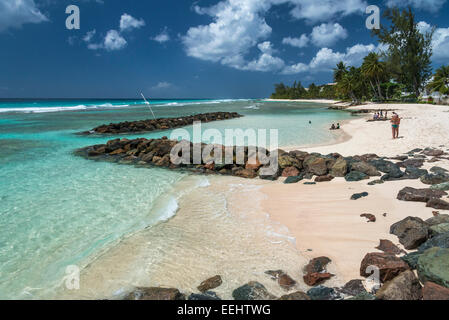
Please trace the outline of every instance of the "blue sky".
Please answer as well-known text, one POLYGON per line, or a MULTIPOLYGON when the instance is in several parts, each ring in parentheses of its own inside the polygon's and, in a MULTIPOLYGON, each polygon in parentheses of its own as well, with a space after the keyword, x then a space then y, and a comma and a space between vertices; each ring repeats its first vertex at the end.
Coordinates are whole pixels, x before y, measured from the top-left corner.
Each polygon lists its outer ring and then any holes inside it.
POLYGON ((387 0, 375 1, 353 0, 211 0, 190 1, 170 0, 161 1, 121 0, 0 0, 0 98, 24 97, 87 98, 137 98, 141 91, 154 98, 256 98, 269 96, 273 88, 273 84, 282 81, 290 85, 295 79, 307 85, 313 82, 320 84, 332 81, 332 69, 338 61, 343 60, 347 63, 357 65, 368 52, 378 49, 378 44, 365 26, 366 15, 365 10, 368 5, 378 5, 382 12, 389 6, 409 4, 413 7, 422 30, 437 27, 434 42, 434 67, 449 63, 449 0, 387 0), (69 30, 65 28, 66 7, 71 4, 79 6, 81 14, 81 30, 69 30))

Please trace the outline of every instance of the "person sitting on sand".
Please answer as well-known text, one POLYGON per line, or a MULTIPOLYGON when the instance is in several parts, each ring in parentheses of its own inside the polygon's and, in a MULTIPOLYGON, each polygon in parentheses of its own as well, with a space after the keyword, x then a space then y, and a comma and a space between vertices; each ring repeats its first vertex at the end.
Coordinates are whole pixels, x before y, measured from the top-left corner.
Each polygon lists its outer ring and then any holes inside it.
POLYGON ((338 122, 337 125, 336 129, 339 130, 340 128, 340 124, 338 122))
POLYGON ((373 117, 373 120, 378 120, 378 113, 376 112, 373 117))
POLYGON ((329 129, 331 130, 335 130, 336 128, 335 124, 332 124, 331 128, 329 129))
POLYGON ((392 125, 392 131, 393 139, 397 139, 399 136, 399 128, 401 120, 400 119, 397 113, 393 112, 393 115, 391 121, 390 121, 392 125))

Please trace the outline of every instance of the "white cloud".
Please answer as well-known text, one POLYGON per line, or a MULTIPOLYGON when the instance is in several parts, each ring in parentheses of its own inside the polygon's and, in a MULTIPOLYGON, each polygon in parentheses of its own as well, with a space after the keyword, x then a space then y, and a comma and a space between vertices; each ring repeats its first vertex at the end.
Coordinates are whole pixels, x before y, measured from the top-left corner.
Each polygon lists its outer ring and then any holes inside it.
POLYGON ((167 89, 173 86, 171 83, 163 81, 164 82, 160 82, 156 85, 151 88, 152 90, 156 90, 167 89))
POLYGON ((123 38, 120 33, 116 30, 109 30, 106 35, 102 43, 89 43, 88 45, 88 49, 93 50, 106 49, 104 50, 111 51, 117 51, 122 49, 126 47, 127 43, 126 39, 123 38))
MULTIPOLYGON (((224 0, 211 7, 204 7, 194 6, 193 10, 198 14, 210 16, 213 20, 210 24, 191 27, 182 39, 187 55, 199 59, 219 63, 234 68, 244 70, 272 70, 281 65, 281 59, 267 53, 263 53, 255 60, 248 61, 247 57, 255 46, 263 41, 267 40, 273 30, 266 22, 264 17, 273 6, 283 4, 289 4, 294 7, 291 12, 292 17, 310 22, 322 21, 327 19, 341 17, 356 13, 364 13, 366 6, 366 2, 361 0, 224 0)), ((333 30, 331 38, 317 33, 315 37, 315 43, 329 43, 346 36, 344 29, 339 25, 338 31, 333 30)), ((285 38, 283 43, 298 46, 304 46, 308 43, 305 36, 299 39, 293 38, 285 38)))
POLYGON ((275 2, 286 2, 295 5, 291 12, 292 16, 297 19, 303 19, 310 23, 326 21, 337 18, 341 18, 353 14, 364 14, 368 4, 362 0, 289 0, 283 1, 272 1, 275 2))
POLYGON ((331 46, 335 44, 338 40, 347 38, 348 35, 346 29, 341 26, 341 25, 337 23, 331 24, 333 23, 324 23, 319 26, 314 27, 310 36, 313 44, 318 47, 331 46))
POLYGON ((294 74, 306 72, 329 72, 335 67, 338 62, 342 61, 349 65, 357 66, 361 64, 364 58, 368 53, 379 50, 379 48, 372 44, 367 45, 357 44, 346 49, 346 52, 335 52, 329 48, 324 48, 320 49, 312 60, 308 64, 300 63, 285 67, 282 73, 285 74, 294 74))
POLYGON ((165 29, 159 34, 153 38, 151 39, 157 42, 162 43, 166 42, 170 40, 170 36, 169 35, 168 30, 167 28, 163 28, 165 29))
POLYGON ((310 41, 309 37, 305 34, 303 34, 298 38, 287 37, 282 40, 283 45, 284 44, 286 44, 291 46, 300 48, 307 47, 310 41))
POLYGON ((270 42, 267 41, 262 43, 258 44, 258 47, 261 52, 260 56, 255 60, 251 61, 246 65, 240 68, 243 70, 256 71, 266 72, 271 71, 273 72, 281 70, 284 66, 284 61, 277 57, 273 57, 274 50, 270 42))
POLYGON ((84 41, 88 43, 91 42, 91 41, 95 35, 96 34, 96 30, 94 29, 95 30, 88 31, 84 37, 82 38, 83 40, 84 41))
POLYGON ((135 18, 128 14, 124 13, 121 17, 120 22, 120 31, 129 31, 133 29, 137 28, 137 29, 142 27, 145 26, 145 21, 142 19, 139 20, 135 18))
POLYGON ((404 7, 411 6, 417 9, 428 10, 426 11, 434 12, 438 11, 444 4, 447 0, 388 0, 387 2, 387 6, 392 7, 404 7))
POLYGON ((19 28, 23 25, 29 23, 40 23, 49 20, 37 7, 34 0, 0 0, 0 32, 4 31, 10 28, 19 28))
MULTIPOLYGON (((443 61, 449 59, 449 28, 436 28, 433 37, 432 42, 433 54, 433 58, 438 61, 443 61)), ((421 32, 424 33, 428 32, 432 30, 432 26, 426 22, 422 21, 418 23, 418 27, 421 32)))
POLYGON ((106 35, 105 39, 104 40, 104 48, 109 51, 114 51, 123 49, 127 44, 127 41, 122 37, 118 31, 114 30, 110 30, 106 35))

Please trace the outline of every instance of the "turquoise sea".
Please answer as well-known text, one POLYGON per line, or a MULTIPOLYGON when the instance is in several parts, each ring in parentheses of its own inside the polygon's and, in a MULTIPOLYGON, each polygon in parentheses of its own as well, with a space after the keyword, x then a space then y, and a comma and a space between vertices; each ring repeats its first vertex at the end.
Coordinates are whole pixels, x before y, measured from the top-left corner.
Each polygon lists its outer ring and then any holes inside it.
MULTIPOLYGON (((90 161, 73 156, 72 151, 77 148, 102 143, 115 137, 82 136, 75 134, 105 123, 152 118, 149 108, 139 100, 0 100, 0 299, 23 299, 54 298, 54 292, 60 285, 68 265, 84 265, 99 252, 122 237, 167 219, 176 214, 177 204, 169 195, 176 191, 175 186, 187 174, 158 168, 148 169, 90 161), (161 198, 167 199, 161 207, 161 198)), ((272 102, 257 100, 158 100, 150 102, 156 117, 175 117, 215 111, 235 111, 246 116, 238 119, 202 124, 203 129, 215 128, 223 132, 228 128, 279 129, 279 147, 325 143, 335 138, 328 129, 329 125, 350 118, 348 113, 328 110, 325 105, 310 103, 272 102)), ((148 138, 171 136, 169 131, 137 135, 148 138)))

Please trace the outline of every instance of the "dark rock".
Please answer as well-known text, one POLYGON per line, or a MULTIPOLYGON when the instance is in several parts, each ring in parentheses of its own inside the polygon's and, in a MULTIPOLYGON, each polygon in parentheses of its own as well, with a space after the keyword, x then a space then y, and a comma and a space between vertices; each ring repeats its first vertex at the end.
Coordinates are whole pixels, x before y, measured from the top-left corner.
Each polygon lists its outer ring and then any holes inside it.
POLYGON ((356 171, 361 172, 369 176, 381 176, 381 173, 372 165, 366 162, 355 162, 351 164, 351 171, 356 171))
POLYGON ((299 170, 295 167, 287 167, 283 170, 282 175, 282 177, 290 177, 299 176, 299 170))
POLYGON ((399 191, 397 198, 398 200, 407 201, 421 202, 425 202, 427 203, 430 199, 435 198, 440 198, 445 195, 447 195, 447 193, 443 191, 438 190, 426 189, 417 189, 409 187, 405 187, 405 188, 399 191))
POLYGON ((280 154, 278 158, 278 164, 280 168, 284 169, 290 167, 294 167, 298 169, 301 169, 302 167, 302 163, 298 159, 286 153, 284 154, 280 154))
POLYGON ((382 180, 378 179, 380 180, 374 180, 368 183, 368 185, 372 186, 374 185, 386 183, 384 182, 386 181, 382 180))
POLYGON ((434 247, 427 250, 419 257, 418 262, 417 270, 418 270, 419 279, 424 283, 429 281, 445 287, 449 287, 449 249, 443 248, 434 247))
POLYGON ((328 182, 334 179, 335 178, 331 175, 327 175, 323 176, 319 176, 315 178, 315 182, 328 182))
POLYGON ((92 130, 81 133, 84 134, 109 134, 138 133, 149 132, 159 130, 164 130, 181 127, 193 124, 196 121, 207 122, 238 118, 242 116, 235 112, 215 112, 211 113, 208 113, 182 117, 170 118, 165 118, 142 120, 130 122, 112 123, 108 125, 104 125, 97 127, 92 130))
POLYGON ((281 270, 271 270, 264 272, 269 275, 270 275, 272 279, 277 281, 280 286, 285 290, 289 290, 292 288, 296 285, 296 281, 291 278, 288 274, 281 270))
POLYGON ((369 176, 363 173, 356 171, 352 171, 345 176, 345 180, 349 182, 360 181, 365 179, 369 179, 369 176))
POLYGON ((323 286, 319 285, 321 286, 314 287, 307 291, 307 295, 312 299, 310 300, 334 300, 341 299, 341 297, 338 292, 337 293, 335 289, 323 286))
POLYGON ((327 257, 322 256, 320 257, 314 258, 310 260, 308 264, 303 268, 304 273, 317 273, 322 272, 326 270, 326 266, 332 261, 327 257))
POLYGON ((392 160, 394 160, 403 161, 408 159, 408 156, 398 156, 390 158, 392 160))
POLYGON ((348 166, 347 161, 342 158, 338 158, 330 170, 330 174, 335 177, 343 177, 347 174, 348 168, 348 166))
POLYGON ((302 180, 303 180, 303 176, 294 176, 296 177, 291 176, 289 177, 287 177, 284 182, 286 184, 290 184, 297 183, 302 180))
POLYGON ((449 202, 442 200, 443 199, 432 198, 427 202, 426 207, 443 210, 449 210, 449 202))
POLYGON ((335 275, 328 273, 322 273, 316 272, 314 273, 307 273, 307 274, 303 276, 303 279, 306 284, 310 286, 314 286, 323 282, 329 279, 335 275))
POLYGON ((263 285, 254 281, 252 281, 236 289, 232 293, 232 295, 235 300, 273 300, 277 298, 269 293, 263 285))
POLYGON ((422 254, 418 252, 411 252, 401 257, 401 259, 407 263, 410 267, 412 269, 416 269, 417 267, 419 256, 422 254))
POLYGON ((326 159, 314 155, 310 155, 305 158, 303 165, 306 170, 311 173, 318 176, 326 175, 328 171, 327 165, 326 163, 326 159))
POLYGON ((449 223, 443 223, 441 224, 435 225, 430 227, 429 229, 432 236, 436 236, 444 233, 449 232, 449 223))
POLYGON ((398 275, 402 272, 409 269, 409 265, 399 258, 394 255, 389 254, 385 253, 380 253, 377 252, 373 253, 368 253, 361 262, 360 273, 361 276, 366 277, 370 276, 371 274, 368 269, 369 266, 376 266, 379 270, 380 281, 383 283, 392 279, 398 275))
POLYGON ((445 183, 438 184, 436 185, 432 185, 430 188, 433 190, 448 191, 449 189, 449 182, 445 182, 445 183))
POLYGON ((447 214, 440 214, 426 220, 426 223, 430 226, 432 226, 444 223, 449 223, 449 215, 447 214))
POLYGON ((316 185, 316 182, 305 182, 304 185, 316 185))
POLYGON ((200 301, 217 300, 221 300, 217 295, 215 292, 209 291, 207 291, 202 294, 191 294, 188 298, 188 300, 196 301, 200 301))
POLYGON ((418 251, 422 253, 423 252, 433 247, 445 248, 449 248, 449 232, 445 233, 443 233, 433 237, 421 245, 418 249, 418 251))
POLYGON ((375 215, 366 213, 364 214, 362 214, 359 216, 367 218, 369 220, 366 222, 376 222, 376 218, 375 215))
POLYGON ((151 287, 147 288, 141 287, 136 288, 123 299, 128 300, 185 300, 185 297, 178 289, 170 288, 151 287))
POLYGON ((210 291, 208 290, 214 289, 218 287, 222 284, 222 279, 220 275, 216 275, 216 276, 210 278, 204 281, 197 287, 200 292, 201 292, 210 291))
POLYGON ((441 174, 439 173, 437 174, 427 174, 423 176, 420 177, 421 182, 428 185, 434 185, 441 184, 447 182, 449 182, 449 175, 445 174, 441 174))
POLYGON ((298 291, 293 293, 285 295, 284 295, 279 298, 279 300, 311 300, 309 296, 305 293, 301 291, 298 291))
POLYGON ((421 168, 422 167, 424 163, 424 159, 409 159, 402 162, 398 163, 397 164, 397 165, 404 168, 409 167, 421 168))
POLYGON ((344 293, 344 294, 352 296, 356 296, 362 293, 367 293, 367 292, 363 284, 363 281, 359 279, 353 279, 355 280, 351 280, 343 286, 340 290, 340 292, 344 293))
POLYGON ((376 160, 372 160, 368 162, 374 166, 378 170, 382 172, 387 174, 391 178, 399 178, 403 176, 404 174, 400 169, 400 167, 392 162, 380 159, 376 160))
POLYGON ((376 300, 376 297, 369 293, 365 292, 357 295, 348 299, 349 300, 376 300))
POLYGON ((429 233, 428 225, 421 219, 417 217, 408 217, 394 224, 390 228, 390 233, 395 235, 399 237, 399 242, 408 250, 414 249, 423 243, 428 239, 429 233))
POLYGON ((449 173, 449 171, 443 168, 436 166, 435 166, 431 168, 430 171, 436 174, 444 174, 442 175, 449 173))
POLYGON ((426 282, 422 290, 423 300, 449 300, 449 288, 444 287, 439 285, 432 282, 426 282))
POLYGON ((405 178, 410 179, 419 179, 423 176, 429 173, 424 169, 420 169, 413 167, 407 167, 405 171, 405 178))
POLYGON ((353 200, 357 200, 361 198, 366 197, 369 195, 368 192, 364 192, 360 193, 357 193, 352 195, 350 199, 353 200))
POLYGON ((381 239, 380 242, 380 244, 375 248, 388 254, 390 254, 397 255, 402 253, 402 250, 394 244, 389 240, 381 239))
POLYGON ((376 298, 382 300, 419 300, 421 297, 421 285, 413 272, 409 270, 407 270, 391 280, 385 283, 379 290, 376 294, 376 298))
POLYGON ((422 151, 422 154, 433 157, 440 156, 444 154, 444 151, 432 148, 427 148, 422 151))
POLYGON ((410 154, 417 153, 422 151, 424 150, 420 148, 416 148, 412 150, 407 153, 410 154))

